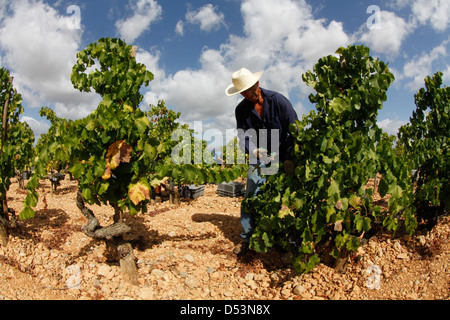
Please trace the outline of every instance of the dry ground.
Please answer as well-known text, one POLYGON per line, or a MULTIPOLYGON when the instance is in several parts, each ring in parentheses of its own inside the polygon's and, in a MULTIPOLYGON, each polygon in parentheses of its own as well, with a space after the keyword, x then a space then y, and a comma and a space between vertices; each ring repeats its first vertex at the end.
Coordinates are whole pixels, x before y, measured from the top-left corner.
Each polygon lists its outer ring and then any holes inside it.
MULTIPOLYGON (((450 293, 450 216, 442 216, 432 231, 420 231, 413 237, 380 233, 370 238, 367 244, 351 257, 345 273, 339 273, 325 264, 320 264, 308 274, 297 276, 291 268, 289 255, 274 251, 264 254, 253 253, 239 259, 231 252, 239 240, 240 226, 239 215, 241 198, 226 198, 216 195, 217 186, 209 185, 205 187, 205 195, 195 200, 183 200, 180 206, 163 203, 150 205, 148 214, 127 217, 126 221, 133 229, 133 233, 127 236, 133 245, 139 273, 139 285, 132 285, 123 280, 118 261, 112 256, 103 241, 90 239, 80 231, 86 221, 76 206, 75 200, 77 187, 76 182, 64 180, 57 194, 51 194, 49 181, 42 181, 36 218, 19 222, 19 227, 10 235, 8 244, 0 247, 0 300, 30 299, 34 300, 121 299, 199 299, 205 300, 256 299, 270 300, 279 299, 348 299, 352 300, 403 299, 427 299, 432 300, 449 299, 450 293)), ((8 194, 8 203, 16 212, 20 212, 25 195, 14 182, 8 194)), ((92 206, 103 227, 112 224, 112 208, 92 206)))

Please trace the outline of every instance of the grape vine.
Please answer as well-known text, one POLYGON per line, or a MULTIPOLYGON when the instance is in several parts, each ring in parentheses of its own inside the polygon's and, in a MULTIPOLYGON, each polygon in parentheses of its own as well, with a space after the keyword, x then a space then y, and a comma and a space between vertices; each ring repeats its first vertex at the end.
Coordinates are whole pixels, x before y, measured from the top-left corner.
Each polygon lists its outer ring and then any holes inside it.
POLYGON ((251 248, 262 252, 275 245, 294 253, 294 266, 298 272, 308 272, 321 260, 315 249, 319 243, 328 242, 332 245, 331 255, 337 259, 345 259, 349 251, 356 250, 360 244, 360 238, 371 229, 372 223, 381 222, 391 229, 397 229, 397 215, 402 214, 411 220, 409 232, 414 229, 414 220, 405 195, 411 191, 407 183, 402 183, 397 177, 406 175, 408 169, 394 155, 383 148, 384 144, 380 142, 382 130, 376 126, 377 113, 386 99, 386 91, 395 79, 385 63, 370 56, 368 48, 361 46, 352 46, 337 50, 338 57, 331 55, 320 59, 313 69, 303 75, 304 82, 316 90, 317 94, 310 94, 310 101, 316 104, 316 111, 312 111, 295 125, 290 126, 295 140, 294 160, 296 167, 293 176, 282 172, 269 178, 260 195, 253 199, 247 199, 244 204, 255 213, 257 224, 256 229, 251 239, 251 248), (382 192, 391 194, 388 212, 381 212, 381 208, 373 204, 373 190, 365 187, 369 179, 378 172, 383 173, 382 192))
POLYGON ((437 72, 434 76, 425 78, 425 88, 421 88, 415 96, 416 109, 410 119, 410 123, 401 127, 398 136, 406 156, 410 161, 411 168, 415 170, 415 179, 417 179, 417 187, 414 193, 414 204, 418 217, 427 218, 442 214, 450 209, 450 139, 449 135, 450 129, 450 87, 442 85, 443 72, 437 72))
POLYGON ((29 168, 33 154, 34 135, 28 124, 19 121, 19 117, 23 112, 22 100, 21 96, 13 86, 13 79, 7 69, 0 68, 0 119, 1 129, 0 152, 0 237, 4 244, 7 240, 6 227, 15 227, 15 214, 13 210, 8 208, 7 199, 7 193, 11 185, 11 178, 16 176, 16 172, 21 172, 25 169, 29 168))

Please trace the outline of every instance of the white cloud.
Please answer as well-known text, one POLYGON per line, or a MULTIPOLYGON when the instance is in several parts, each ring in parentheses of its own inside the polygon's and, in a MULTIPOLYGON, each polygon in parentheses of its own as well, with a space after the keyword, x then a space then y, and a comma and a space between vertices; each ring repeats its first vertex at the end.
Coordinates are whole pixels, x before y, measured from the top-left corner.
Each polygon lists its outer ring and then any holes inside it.
POLYGON ((416 27, 419 25, 425 25, 429 23, 436 31, 441 32, 445 31, 450 23, 450 2, 447 0, 393 0, 395 1, 390 1, 385 4, 387 7, 396 10, 400 10, 410 6, 411 12, 410 20, 416 27))
MULTIPOLYGON (((264 70, 265 72, 261 80, 261 86, 268 89, 278 91, 289 97, 292 92, 301 90, 301 94, 309 93, 310 89, 301 81, 301 75, 307 70, 312 68, 320 57, 334 53, 338 47, 349 45, 350 39, 344 31, 342 23, 334 21, 328 22, 324 19, 314 19, 311 6, 303 0, 273 0, 269 1, 253 0, 245 0, 240 7, 244 24, 244 36, 231 35, 217 50, 205 48, 200 57, 201 67, 197 70, 188 69, 179 71, 162 79, 156 78, 150 85, 151 91, 146 93, 145 102, 163 99, 170 106, 175 106, 182 114, 182 121, 189 122, 196 120, 202 120, 221 130, 235 128, 234 108, 242 98, 238 95, 232 98, 225 96, 225 89, 231 82, 231 73, 245 66, 254 72, 264 70)), ((303 105, 298 104, 299 117, 304 111, 303 105)))
POLYGON ((135 14, 129 18, 124 20, 120 20, 116 22, 116 27, 118 31, 120 36, 128 43, 133 43, 143 32, 148 31, 152 23, 159 20, 161 16, 162 12, 162 7, 154 0, 139 0, 131 6, 135 14))
POLYGON ((401 121, 397 120, 385 119, 386 120, 378 121, 377 125, 384 131, 390 135, 398 136, 397 135, 400 127, 408 123, 407 121, 401 121))
POLYGON ((440 45, 432 49, 430 52, 422 54, 421 56, 416 56, 412 58, 409 62, 405 63, 402 74, 400 79, 412 79, 406 85, 410 90, 415 91, 424 86, 424 80, 427 75, 431 76, 436 70, 433 69, 433 63, 443 57, 447 57, 447 51, 446 47, 449 43, 449 39, 440 45))
POLYGON ((35 137, 35 142, 37 142, 37 141, 41 135, 47 133, 50 126, 46 121, 42 120, 37 120, 33 118, 27 116, 23 116, 20 121, 22 122, 26 122, 30 127, 34 133, 35 137))
POLYGON ((76 55, 80 46, 82 31, 70 28, 70 15, 61 15, 54 9, 41 1, 19 0, 10 5, 7 16, 4 16, 0 29, 0 49, 2 63, 9 69, 14 77, 14 84, 23 97, 29 107, 39 108, 45 105, 57 106, 57 114, 61 117, 81 117, 86 115, 95 108, 98 97, 94 94, 81 93, 74 89, 70 79, 72 68, 76 61, 76 55))
POLYGON ((407 22, 402 18, 397 16, 395 13, 387 11, 380 11, 380 28, 372 28, 369 30, 365 24, 360 28, 359 32, 355 35, 358 40, 368 45, 373 51, 385 54, 391 57, 396 57, 399 53, 403 42, 408 35, 412 32, 414 28, 412 24, 407 22))
POLYGON ((169 103, 178 107, 182 113, 184 121, 192 121, 200 119, 207 120, 217 115, 221 114, 224 110, 223 106, 227 104, 227 98, 224 93, 225 88, 228 84, 228 80, 229 74, 223 64, 223 59, 217 50, 205 49, 201 57, 202 70, 183 70, 178 72, 163 79, 157 78, 150 85, 152 92, 146 94, 146 101, 153 99, 162 99, 169 103))
POLYGON ((434 29, 438 31, 445 31, 450 23, 450 1, 446 0, 415 0, 412 5, 412 9, 414 16, 420 24, 425 24, 429 22, 434 29))
POLYGON ((175 28, 175 31, 178 35, 183 36, 184 34, 184 23, 181 19, 177 24, 175 28))
POLYGON ((450 65, 447 65, 445 70, 443 72, 443 83, 447 85, 450 84, 450 65))
POLYGON ((224 18, 224 14, 220 12, 215 12, 219 9, 211 4, 207 4, 196 11, 188 11, 185 16, 187 22, 194 24, 199 24, 202 31, 208 32, 216 30, 225 25, 224 18))

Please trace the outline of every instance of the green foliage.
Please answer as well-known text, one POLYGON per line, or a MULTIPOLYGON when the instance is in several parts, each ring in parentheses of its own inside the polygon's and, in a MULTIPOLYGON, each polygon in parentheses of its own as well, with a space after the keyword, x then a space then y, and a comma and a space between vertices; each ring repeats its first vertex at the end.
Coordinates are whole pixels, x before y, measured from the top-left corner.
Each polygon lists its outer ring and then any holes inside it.
POLYGON ((425 88, 421 88, 415 96, 416 109, 410 119, 410 123, 401 127, 398 136, 405 151, 406 156, 411 162, 412 168, 416 169, 417 185, 414 195, 415 204, 419 216, 432 207, 436 207, 441 213, 450 209, 450 127, 450 87, 442 85, 442 72, 437 72, 434 76, 425 78, 425 88))
POLYGON ((407 207, 408 203, 400 199, 411 190, 397 180, 398 174, 405 175, 408 169, 390 152, 384 149, 390 144, 380 143, 382 132, 376 125, 377 114, 386 98, 386 91, 395 79, 385 63, 370 56, 368 48, 361 46, 352 46, 338 49, 339 58, 332 56, 322 57, 312 70, 303 75, 303 80, 318 92, 310 97, 310 101, 316 104, 317 111, 312 111, 290 128, 295 140, 294 160, 296 167, 293 175, 287 175, 282 172, 268 178, 268 183, 261 188, 261 195, 253 199, 246 199, 245 204, 255 213, 257 225, 251 241, 251 247, 258 251, 264 251, 276 244, 295 253, 294 265, 299 272, 308 272, 320 261, 314 247, 323 240, 334 239, 334 247, 332 253, 336 258, 343 249, 350 251, 358 249, 360 237, 369 230, 374 221, 383 222, 389 229, 397 230, 397 215, 401 213, 409 216, 411 232, 414 228, 414 219, 407 207), (389 211, 382 214, 380 208, 373 205, 373 190, 364 188, 370 178, 378 172, 383 174, 384 193, 390 193, 389 211))
MULTIPOLYGON (((27 185, 29 192, 21 215, 22 219, 33 217, 34 213, 32 207, 36 205, 37 199, 36 189, 39 179, 46 176, 49 163, 58 164, 64 163, 70 167, 70 171, 77 180, 82 196, 87 203, 111 205, 134 214, 145 212, 150 199, 151 185, 158 185, 167 176, 177 183, 200 183, 218 180, 228 181, 235 179, 242 174, 243 168, 229 168, 223 171, 219 166, 209 167, 199 164, 174 164, 171 158, 173 148, 181 142, 173 138, 173 133, 178 130, 186 133, 188 137, 189 151, 193 142, 192 131, 176 122, 180 114, 167 109, 162 100, 148 112, 143 111, 139 106, 143 98, 140 92, 141 86, 147 86, 153 78, 153 74, 142 64, 138 63, 132 53, 132 48, 119 39, 102 38, 77 54, 78 61, 73 68, 71 79, 75 89, 86 92, 95 91, 103 98, 96 110, 83 119, 73 121, 59 120, 52 111, 45 108, 41 110, 41 115, 45 115, 52 123, 49 133, 41 141, 35 163, 36 174, 27 185)), ((200 153, 204 151, 204 144, 200 141, 200 153)))
POLYGON ((71 153, 70 144, 66 143, 67 138, 65 134, 69 129, 72 124, 72 121, 57 117, 54 111, 47 107, 45 107, 40 110, 40 116, 45 117, 50 121, 51 125, 47 133, 41 135, 35 147, 36 153, 42 161, 38 164, 48 164, 44 167, 38 169, 44 175, 49 171, 60 171, 65 169, 70 165, 71 153))
POLYGON ((15 176, 15 170, 21 171, 29 167, 30 162, 33 155, 34 134, 27 124, 19 121, 19 117, 23 112, 23 108, 21 104, 22 100, 21 95, 13 88, 12 79, 8 70, 1 68, 0 71, 0 127, 1 131, 0 150, 0 197, 3 214, 7 214, 7 208, 3 208, 7 198, 7 192, 11 184, 10 179, 15 176))

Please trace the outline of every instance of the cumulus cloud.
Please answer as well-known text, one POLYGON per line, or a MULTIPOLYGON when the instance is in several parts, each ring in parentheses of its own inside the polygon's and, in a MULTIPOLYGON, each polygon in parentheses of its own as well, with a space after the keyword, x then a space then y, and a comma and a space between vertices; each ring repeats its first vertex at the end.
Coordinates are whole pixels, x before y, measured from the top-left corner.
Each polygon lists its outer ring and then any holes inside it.
POLYGON ((37 120, 33 118, 27 116, 23 116, 20 121, 22 122, 26 122, 30 127, 34 133, 35 137, 35 142, 37 142, 40 136, 43 134, 47 133, 50 126, 46 121, 42 120, 37 120))
POLYGON ((163 79, 156 78, 154 82, 150 85, 153 92, 157 92, 158 99, 162 99, 169 103, 178 107, 183 114, 183 121, 191 121, 199 119, 206 120, 223 112, 223 104, 227 104, 226 97, 224 94, 225 87, 227 86, 229 75, 223 64, 223 59, 218 51, 215 50, 205 49, 200 60, 202 67, 200 70, 182 70, 163 79))
POLYGON ((52 7, 40 1, 19 0, 11 4, 8 11, 8 15, 4 16, 0 30, 0 49, 2 62, 11 72, 14 77, 15 86, 27 102, 29 107, 39 108, 46 104, 58 104, 57 114, 61 117, 73 117, 77 118, 85 116, 96 107, 97 95, 82 93, 75 90, 70 80, 72 68, 76 61, 76 54, 79 50, 81 39, 82 31, 70 27, 72 23, 70 16, 61 15, 52 7))
POLYGON ((187 22, 193 24, 199 24, 202 31, 208 32, 220 29, 222 26, 226 26, 224 20, 225 18, 223 13, 219 12, 217 7, 211 4, 207 4, 197 10, 192 11, 190 10, 186 13, 185 17, 187 22))
POLYGON ((387 11, 380 11, 380 15, 379 28, 374 28, 368 29, 365 23, 355 36, 357 40, 367 44, 374 52, 383 53, 391 57, 396 57, 399 53, 403 42, 408 35, 414 30, 414 25, 406 21, 402 18, 397 16, 395 13, 387 11))
POLYGON ((407 124, 409 122, 407 121, 402 121, 389 119, 385 119, 381 121, 378 121, 377 125, 384 131, 390 135, 398 136, 397 135, 398 132, 400 127, 407 124))
POLYGON ((435 62, 444 57, 447 56, 447 47, 450 41, 446 40, 440 45, 432 49, 430 52, 424 53, 420 56, 415 56, 409 61, 405 63, 401 77, 403 80, 408 81, 406 85, 410 90, 415 91, 424 86, 424 78, 429 75, 431 76, 436 70, 434 70, 433 65, 435 62))
POLYGON ((450 82, 450 65, 447 65, 445 70, 442 72, 444 73, 443 76, 443 81, 445 84, 449 84, 450 82))
POLYGON ((178 35, 183 36, 184 34, 184 22, 181 20, 176 24, 175 31, 178 35))
MULTIPOLYGON (((151 91, 146 93, 146 101, 162 99, 182 112, 182 121, 204 120, 209 123, 209 127, 215 126, 223 131, 235 127, 234 108, 241 99, 239 95, 231 98, 225 95, 225 89, 231 82, 231 74, 244 66, 254 72, 265 70, 260 86, 273 90, 279 91, 287 97, 294 92, 301 94, 309 93, 310 89, 301 81, 301 75, 307 70, 311 69, 320 57, 334 53, 340 46, 348 46, 350 39, 343 29, 342 23, 334 21, 328 22, 324 19, 315 19, 312 13, 312 8, 303 0, 275 0, 271 1, 245 0, 241 6, 241 12, 244 23, 244 34, 240 36, 232 35, 217 49, 204 48, 200 58, 201 67, 197 70, 188 69, 179 71, 162 79, 156 79, 150 85, 151 91)), ((303 106, 299 104, 295 106, 300 116, 304 111, 303 106)), ((207 10, 212 10, 213 6, 204 6, 207 10)), ((192 14, 192 20, 200 15, 192 14)))
POLYGON ((450 2, 447 0, 415 0, 412 4, 412 11, 415 17, 420 24, 430 23, 433 28, 438 31, 445 31, 450 23, 450 2))
POLYGON ((161 16, 162 12, 162 7, 154 0, 138 0, 137 2, 131 5, 134 13, 133 16, 127 19, 120 20, 116 22, 116 27, 121 37, 128 43, 132 43, 144 32, 149 30, 152 23, 159 20, 161 16))

